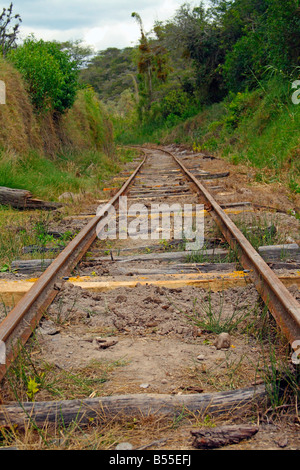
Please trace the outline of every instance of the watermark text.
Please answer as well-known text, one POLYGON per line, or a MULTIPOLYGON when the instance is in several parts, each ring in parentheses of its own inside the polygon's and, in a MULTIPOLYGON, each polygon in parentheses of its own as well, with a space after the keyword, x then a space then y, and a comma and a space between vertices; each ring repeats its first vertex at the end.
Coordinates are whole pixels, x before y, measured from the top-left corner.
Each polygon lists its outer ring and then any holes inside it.
POLYGON ((292 95, 292 100, 293 104, 298 105, 300 104, 300 80, 297 80, 292 83, 292 89, 295 89, 294 93, 292 95))
POLYGON ((6 363, 6 347, 4 342, 2 341, 0 341, 0 365, 5 365, 6 363))
POLYGON ((293 364, 298 365, 300 364, 300 340, 297 340, 292 343, 292 348, 294 351, 294 353, 292 355, 292 362, 293 364))
POLYGON ((97 235, 100 240, 125 240, 129 238, 136 240, 162 240, 166 241, 177 240, 186 240, 186 250, 193 251, 201 249, 204 243, 204 205, 200 204, 186 204, 182 205, 178 203, 170 205, 165 203, 156 204, 151 204, 151 208, 141 203, 136 203, 129 206, 126 195, 119 198, 118 212, 115 207, 109 205, 103 206, 99 206, 97 214, 106 213, 97 226, 97 235))
POLYGON ((5 105, 6 103, 6 86, 4 81, 0 80, 0 105, 3 104, 5 105))

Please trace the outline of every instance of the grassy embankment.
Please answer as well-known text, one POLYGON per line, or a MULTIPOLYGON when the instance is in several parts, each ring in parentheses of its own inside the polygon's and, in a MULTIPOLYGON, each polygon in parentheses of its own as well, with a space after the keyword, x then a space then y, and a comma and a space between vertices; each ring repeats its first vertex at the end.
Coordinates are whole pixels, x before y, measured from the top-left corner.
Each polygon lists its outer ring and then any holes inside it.
POLYGON ((273 183, 280 182, 288 186, 292 194, 296 195, 300 193, 300 138, 299 134, 300 118, 300 106, 292 103, 292 91, 286 81, 279 83, 272 81, 261 88, 251 92, 239 93, 219 104, 214 105, 205 109, 195 117, 183 122, 171 131, 161 136, 163 142, 174 142, 190 144, 196 150, 211 152, 227 159, 234 164, 246 164, 255 168, 257 182, 273 183))
POLYGON ((223 102, 202 108, 198 114, 186 120, 182 120, 178 125, 171 128, 153 127, 151 123, 139 128, 136 136, 129 126, 119 126, 117 137, 120 141, 125 143, 134 142, 139 143, 148 141, 160 144, 167 144, 171 143, 184 144, 197 151, 209 152, 225 158, 231 163, 252 166, 256 171, 256 182, 272 183, 281 182, 290 192, 292 197, 298 199, 300 192, 300 139, 299 135, 300 115, 300 105, 293 105, 291 83, 287 78, 277 77, 262 85, 254 91, 235 94, 227 97, 223 102))
MULTIPOLYGON (((112 123, 92 90, 88 88, 79 91, 73 107, 59 119, 55 119, 51 113, 36 113, 31 103, 25 84, 17 70, 4 60, 0 59, 0 79, 6 83, 6 105, 0 106, 0 186, 30 190, 35 197, 49 201, 58 201, 61 194, 68 192, 77 195, 78 204, 75 210, 80 210, 80 201, 84 204, 108 196, 102 191, 107 184, 107 180, 119 171, 124 161, 129 158, 128 153, 118 151, 114 144, 112 123)), ((6 270, 12 260, 21 256, 21 248, 26 244, 38 244, 44 236, 40 229, 52 218, 37 211, 31 213, 14 210, 0 205, 0 270, 6 270)), ((61 216, 71 210, 70 205, 66 205, 66 210, 61 212, 61 216)))

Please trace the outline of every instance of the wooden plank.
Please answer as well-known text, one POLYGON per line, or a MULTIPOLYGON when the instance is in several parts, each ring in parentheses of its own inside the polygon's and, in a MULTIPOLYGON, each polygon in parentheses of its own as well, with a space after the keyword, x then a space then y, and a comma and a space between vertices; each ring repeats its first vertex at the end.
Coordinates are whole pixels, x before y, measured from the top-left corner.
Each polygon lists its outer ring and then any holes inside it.
POLYGON ((210 173, 205 173, 207 174, 200 173, 196 171, 191 171, 196 178, 199 179, 209 180, 218 179, 224 178, 229 176, 230 174, 230 172, 215 173, 216 174, 210 173))
POLYGON ((190 189, 189 187, 183 187, 183 186, 176 189, 167 189, 147 190, 130 190, 128 194, 129 199, 133 196, 138 197, 136 196, 145 197, 154 196, 158 197, 172 195, 178 195, 185 194, 189 192, 193 194, 190 189))
MULTIPOLYGON (((176 264, 176 260, 171 256, 170 258, 161 259, 162 262, 167 262, 168 266, 159 266, 155 269, 139 268, 120 268, 118 272, 140 274, 157 274, 161 273, 172 274, 178 272, 202 272, 225 271, 233 271, 234 267, 233 263, 194 263, 176 264)), ((17 272, 21 274, 28 274, 32 275, 38 272, 43 272, 53 261, 53 259, 47 259, 45 260, 19 260, 12 262, 11 269, 13 272, 17 272)), ((296 271, 300 270, 300 263, 272 262, 268 263, 273 270, 278 270, 283 269, 292 271, 296 271)), ((97 262, 103 264, 103 260, 96 261, 99 259, 95 258, 87 262, 89 266, 93 265, 97 266, 97 262)), ((218 262, 219 260, 228 256, 224 249, 224 255, 220 256, 216 256, 218 262)), ((183 261, 187 261, 187 257, 183 257, 183 261)), ((208 256, 204 256, 204 258, 209 258, 208 256)), ((110 257, 108 261, 112 261, 110 257)), ((84 261, 82 265, 84 267, 84 261)))
POLYGON ((13 271, 17 271, 20 273, 28 273, 41 272, 45 270, 53 261, 53 259, 39 259, 37 260, 17 260, 12 262, 11 265, 11 270, 13 271))
POLYGON ((292 244, 288 244, 268 246, 258 247, 258 251, 262 258, 269 261, 274 260, 281 260, 293 258, 294 260, 300 259, 300 248, 298 244, 294 243, 292 244))
MULTIPOLYGON (((234 208, 232 208, 224 209, 224 212, 230 215, 239 215, 239 214, 247 212, 248 213, 252 213, 254 209, 245 207, 247 208, 238 209, 234 208)), ((95 217, 95 214, 89 214, 85 215, 78 215, 65 217, 63 220, 82 220, 91 218, 95 217)), ((142 202, 151 201, 149 200, 157 201, 156 197, 149 198, 139 197, 130 197, 129 200, 139 200, 142 202)), ((192 196, 196 198, 197 196, 198 195, 191 194, 187 194, 182 196, 182 198, 190 197, 192 196)), ((171 199, 173 198, 178 199, 179 195, 170 195, 172 196, 167 196, 166 199, 171 199)), ((203 212, 204 217, 210 216, 210 212, 205 210, 201 212, 203 212)), ((186 203, 190 203, 190 199, 189 201, 186 203)), ((162 201, 163 204, 166 201, 162 201)))
POLYGON ((0 405, 0 426, 12 426, 27 427, 30 422, 40 427, 51 423, 57 425, 62 424, 67 427, 74 421, 81 424, 90 424, 90 420, 104 422, 108 419, 121 420, 125 417, 157 415, 172 416, 179 416, 184 409, 186 413, 218 415, 224 413, 239 413, 255 403, 261 403, 267 401, 267 395, 264 385, 255 387, 217 393, 177 395, 155 394, 141 394, 101 397, 86 399, 78 399, 61 401, 12 403, 0 405))
MULTIPOLYGON (((151 285, 169 288, 181 288, 187 286, 192 286, 211 290, 217 292, 230 288, 247 286, 251 282, 249 274, 241 271, 236 272, 222 273, 218 272, 206 273, 198 273, 161 275, 162 279, 159 279, 159 274, 155 277, 150 275, 132 277, 128 280, 121 279, 117 277, 110 278, 106 277, 102 278, 92 277, 87 276, 74 278, 70 278, 66 281, 61 281, 70 283, 73 285, 92 292, 103 292, 113 290, 120 287, 133 288, 139 285, 151 285)), ((6 306, 14 306, 30 289, 38 279, 30 279, 19 281, 0 281, 0 299, 6 306)), ((296 274, 292 275, 280 275, 277 276, 286 287, 296 286, 300 287, 300 275, 296 274)))
POLYGON ((296 263, 292 262, 284 262, 278 261, 280 262, 274 261, 273 261, 266 263, 272 268, 270 269, 277 270, 281 269, 290 270, 300 270, 300 262, 296 263))
POLYGON ((187 185, 182 185, 179 184, 171 186, 166 186, 164 185, 147 187, 141 186, 132 186, 132 189, 130 189, 129 194, 134 193, 132 194, 138 193, 149 192, 153 193, 168 192, 177 192, 181 190, 189 190, 191 186, 187 185))
POLYGON ((152 200, 153 201, 157 201, 158 197, 166 199, 172 199, 177 198, 175 199, 182 198, 180 199, 189 197, 189 201, 192 198, 196 199, 198 198, 197 194, 190 192, 184 192, 186 193, 181 193, 173 194, 167 193, 158 195, 148 196, 149 195, 142 196, 144 195, 136 196, 131 196, 129 193, 128 197, 129 201, 132 200, 148 201, 152 200))
POLYGON ((247 206, 252 206, 252 203, 250 202, 245 201, 242 201, 238 202, 232 202, 221 204, 220 203, 220 207, 224 209, 231 208, 247 206))
MULTIPOLYGON (((132 256, 114 256, 114 261, 121 262, 144 261, 142 262, 149 261, 159 260, 162 261, 186 261, 189 256, 195 255, 194 251, 179 251, 177 252, 149 253, 132 256)), ((225 258, 228 254, 228 250, 220 249, 209 249, 201 251, 201 255, 208 260, 219 259, 225 258)), ((95 258, 95 261, 112 261, 110 256, 95 258)))
POLYGON ((169 274, 192 273, 198 273, 219 272, 223 273, 228 272, 232 272, 236 270, 236 267, 234 263, 204 263, 200 264, 194 263, 190 263, 188 264, 176 264, 168 266, 158 266, 152 269, 133 267, 124 268, 120 265, 117 269, 120 274, 129 275, 154 275, 169 274))

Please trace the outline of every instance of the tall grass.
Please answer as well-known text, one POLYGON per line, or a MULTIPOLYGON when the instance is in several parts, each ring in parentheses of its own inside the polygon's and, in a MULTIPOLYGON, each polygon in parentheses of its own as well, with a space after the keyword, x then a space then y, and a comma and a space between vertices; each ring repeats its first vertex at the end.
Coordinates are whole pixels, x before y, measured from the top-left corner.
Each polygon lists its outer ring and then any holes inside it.
POLYGON ((103 180, 112 174, 116 173, 119 169, 118 162, 111 159, 103 153, 98 151, 71 152, 62 153, 54 158, 50 159, 36 151, 31 151, 25 155, 21 155, 17 157, 12 153, 5 151, 0 151, 0 186, 30 190, 36 197, 45 198, 48 200, 56 200, 59 195, 67 191, 78 193, 87 191, 91 193, 101 190, 103 186, 103 180))
POLYGON ((235 164, 248 164, 257 168, 258 178, 265 182, 270 182, 270 176, 266 169, 271 170, 273 180, 275 174, 279 182, 284 178, 293 193, 300 193, 300 138, 299 134, 300 118, 300 105, 292 104, 292 78, 284 77, 277 73, 263 83, 255 90, 230 95, 221 103, 209 106, 196 116, 179 125, 161 136, 161 142, 166 143, 177 142, 186 143, 200 151, 217 153, 235 164))

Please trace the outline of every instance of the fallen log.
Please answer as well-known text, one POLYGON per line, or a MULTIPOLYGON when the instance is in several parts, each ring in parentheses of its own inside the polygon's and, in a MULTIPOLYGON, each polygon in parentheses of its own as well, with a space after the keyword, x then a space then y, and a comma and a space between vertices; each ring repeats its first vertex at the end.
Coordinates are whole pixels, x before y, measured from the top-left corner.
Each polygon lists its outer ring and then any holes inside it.
POLYGON ((231 426, 222 426, 215 428, 202 428, 196 431, 191 431, 191 435, 195 437, 192 446, 198 449, 210 449, 222 447, 227 445, 236 444, 243 440, 251 438, 254 435, 259 431, 259 427, 251 425, 235 425, 231 426))
POLYGON ((107 419, 119 419, 130 416, 148 416, 152 414, 178 416, 184 411, 192 413, 218 415, 229 411, 233 413, 241 413, 254 403, 266 401, 267 395, 264 385, 232 391, 207 394, 175 395, 145 394, 124 395, 62 401, 13 403, 0 405, 0 426, 17 425, 21 427, 25 426, 30 422, 34 423, 39 426, 49 423, 68 425, 75 421, 81 424, 88 424, 92 418, 103 422, 107 419))
POLYGON ((62 206, 62 204, 47 202, 43 201, 39 199, 35 199, 29 191, 20 189, 15 189, 4 187, 0 187, 0 205, 10 206, 14 208, 23 210, 28 209, 35 210, 33 209, 54 210, 62 206))

